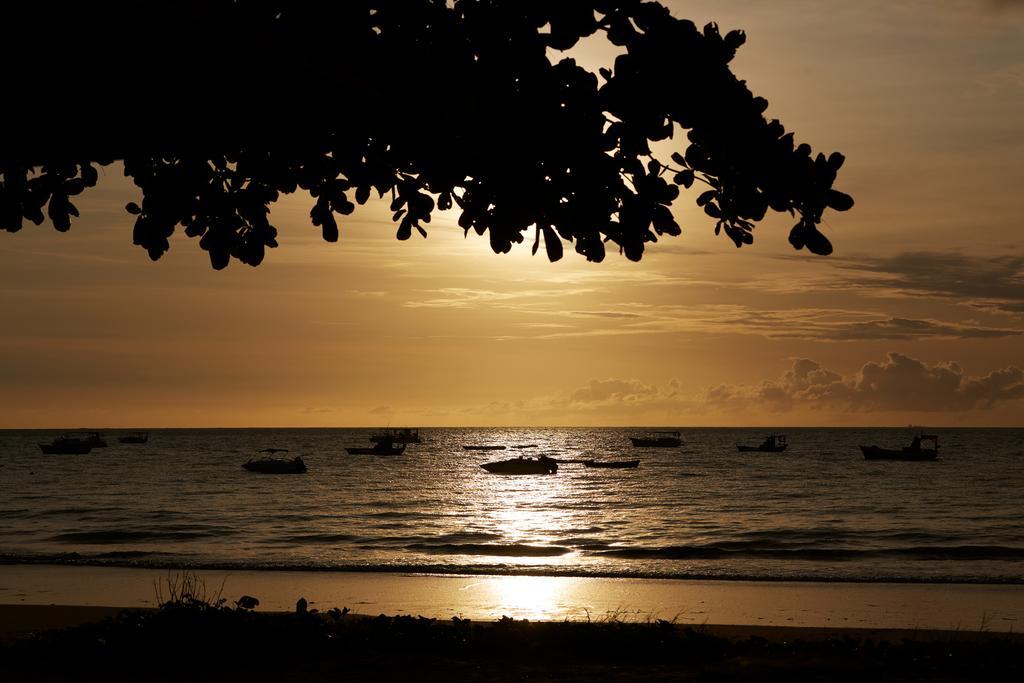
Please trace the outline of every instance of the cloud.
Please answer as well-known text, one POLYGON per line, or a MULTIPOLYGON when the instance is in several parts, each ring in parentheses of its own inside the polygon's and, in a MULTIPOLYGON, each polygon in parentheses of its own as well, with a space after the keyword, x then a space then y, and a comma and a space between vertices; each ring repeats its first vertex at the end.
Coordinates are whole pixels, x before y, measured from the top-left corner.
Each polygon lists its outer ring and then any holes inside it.
POLYGON ((983 0, 983 4, 992 10, 999 11, 1019 9, 1024 9, 1024 0, 983 0))
POLYGON ((686 387, 676 378, 660 384, 633 378, 594 378, 572 390, 516 400, 495 400, 455 409, 450 413, 460 419, 492 423, 497 415, 506 424, 598 424, 605 425, 678 424, 686 422, 765 421, 766 416, 798 411, 803 415, 821 415, 824 420, 849 420, 850 414, 893 413, 951 413, 960 418, 969 411, 983 411, 1024 400, 1024 370, 1011 366, 979 376, 969 376, 956 361, 929 363, 903 354, 889 353, 884 360, 867 362, 849 376, 829 369, 813 359, 797 358, 781 376, 754 384, 723 384, 707 387, 686 387))
POLYGON ((1024 61, 1001 66, 977 78, 977 89, 979 97, 991 97, 1004 96, 1019 90, 1024 90, 1024 61))
POLYGON ((909 252, 886 258, 866 257, 836 261, 834 265, 857 274, 850 276, 843 285, 853 285, 891 295, 922 296, 956 300, 973 306, 1014 314, 1024 312, 1024 256, 1012 255, 989 257, 970 256, 957 253, 909 252))
POLYGON ((599 290, 584 288, 560 289, 541 289, 514 291, 500 291, 451 287, 431 291, 437 295, 428 299, 408 301, 403 304, 407 308, 446 308, 467 309, 485 306, 509 309, 527 309, 541 300, 567 298, 582 294, 592 293, 599 290))
POLYGON ((596 310, 594 311, 571 311, 566 314, 575 317, 591 317, 617 319, 634 319, 643 317, 641 314, 633 312, 604 310, 596 310))
POLYGON ((392 412, 391 406, 387 405, 381 405, 375 407, 368 411, 368 413, 374 415, 387 414, 392 412))
POLYGON ((1024 334, 1024 330, 980 326, 968 323, 949 323, 932 320, 896 318, 834 326, 830 329, 821 330, 818 338, 824 340, 842 341, 865 340, 901 340, 925 337, 950 338, 999 338, 1024 334))
POLYGON ((611 400, 618 402, 634 402, 638 400, 643 400, 658 394, 658 389, 654 387, 635 380, 623 380, 617 379, 595 380, 591 379, 588 386, 575 390, 571 395, 571 401, 575 403, 584 403, 605 402, 611 400))
POLYGON ((956 322, 902 317, 883 317, 878 312, 841 309, 813 308, 799 308, 768 310, 730 304, 693 306, 655 305, 633 303, 598 311, 534 311, 538 315, 551 316, 574 324, 524 324, 532 333, 513 335, 501 335, 501 339, 557 339, 579 337, 682 333, 698 333, 754 335, 770 339, 802 339, 815 341, 846 342, 870 340, 957 339, 999 338, 1024 335, 1024 329, 987 326, 971 321, 956 322), (587 319, 607 321, 594 328, 586 324, 587 319))
POLYGON ((741 409, 757 404, 774 411, 786 411, 799 406, 836 408, 869 412, 889 411, 934 412, 981 410, 1024 398, 1024 370, 1011 366, 977 377, 967 375, 957 362, 942 362, 933 364, 891 351, 883 362, 866 362, 857 373, 848 377, 827 369, 814 360, 798 358, 782 377, 753 386, 745 385, 720 385, 705 391, 704 401, 721 408, 741 409))
POLYGON ((877 312, 837 309, 801 308, 773 310, 758 310, 737 306, 706 307, 704 312, 689 310, 691 330, 710 332, 760 335, 769 339, 800 339, 838 342, 872 340, 906 340, 922 338, 962 339, 967 338, 999 338, 1024 334, 1024 330, 999 327, 989 327, 970 322, 957 323, 927 319, 892 317, 879 317, 877 312))
POLYGON ((960 253, 911 252, 892 256, 841 259, 810 272, 799 270, 800 277, 767 277, 718 285, 740 291, 755 291, 776 305, 767 307, 764 300, 729 295, 730 304, 680 304, 678 297, 646 298, 629 289, 607 287, 608 282, 567 281, 558 286, 532 284, 520 289, 452 287, 422 291, 403 304, 407 307, 472 312, 484 310, 509 312, 505 326, 458 328, 498 340, 558 340, 574 338, 703 333, 749 335, 772 339, 794 339, 833 342, 933 339, 997 339, 1024 335, 1024 325, 965 320, 962 305, 1016 319, 1024 310, 1024 256, 971 257, 960 253), (824 294, 836 291, 858 296, 859 300, 834 308, 814 306, 824 294), (942 314, 932 305, 924 315, 916 303, 925 299, 962 306, 942 314), (905 305, 895 305, 891 299, 901 299, 905 305))
POLYGON ((335 409, 330 407, 316 407, 308 406, 300 410, 300 413, 304 415, 325 414, 331 413, 335 412, 335 409))

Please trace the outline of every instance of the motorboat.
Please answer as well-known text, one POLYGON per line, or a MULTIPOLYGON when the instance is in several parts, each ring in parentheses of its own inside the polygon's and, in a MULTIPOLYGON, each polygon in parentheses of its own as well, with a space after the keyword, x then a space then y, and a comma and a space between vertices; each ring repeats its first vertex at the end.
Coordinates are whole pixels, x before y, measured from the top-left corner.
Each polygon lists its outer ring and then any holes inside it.
POLYGON ((38 444, 43 454, 62 454, 81 455, 90 453, 93 447, 88 441, 80 438, 65 435, 54 439, 50 444, 38 444))
POLYGON ((463 445, 464 450, 475 450, 482 451, 503 450, 507 449, 505 445, 463 445))
POLYGON ((632 443, 634 447, 676 448, 681 446, 681 434, 677 431, 655 431, 640 436, 630 437, 632 443))
POLYGON ((393 456, 402 455, 406 448, 406 444, 402 443, 397 445, 389 441, 378 441, 371 447, 347 447, 346 450, 350 455, 366 455, 393 456))
POLYGON ((759 446, 753 446, 737 445, 738 452, 782 452, 786 450, 788 446, 786 435, 777 434, 773 434, 766 437, 764 441, 759 446))
POLYGON ((581 462, 585 467, 592 468, 612 468, 616 469, 625 468, 638 468, 640 461, 638 460, 610 461, 584 460, 581 462))
POLYGON ((393 443, 404 444, 421 442, 418 429, 402 428, 400 429, 388 429, 382 432, 372 434, 369 438, 370 442, 377 443, 386 442, 390 444, 393 443))
POLYGON ((276 457, 279 453, 288 453, 287 449, 268 448, 260 451, 260 453, 267 453, 267 457, 252 459, 242 465, 243 469, 252 472, 267 474, 293 474, 306 473, 307 469, 301 457, 296 457, 291 459, 276 457))
POLYGON ((914 437, 910 446, 899 449, 886 449, 875 445, 869 446, 859 446, 866 460, 931 461, 937 459, 939 447, 937 435, 925 435, 921 434, 914 437))
POLYGON ((82 430, 83 431, 75 431, 67 432, 60 438, 70 440, 79 440, 88 444, 90 448, 107 448, 108 444, 99 432, 82 430))
POLYGON ((119 443, 126 444, 144 444, 148 442, 148 432, 130 432, 119 437, 118 439, 119 443))
POLYGON ((479 466, 490 473, 513 475, 536 475, 557 474, 558 466, 554 459, 544 456, 537 458, 525 458, 521 456, 511 459, 482 464, 479 466))

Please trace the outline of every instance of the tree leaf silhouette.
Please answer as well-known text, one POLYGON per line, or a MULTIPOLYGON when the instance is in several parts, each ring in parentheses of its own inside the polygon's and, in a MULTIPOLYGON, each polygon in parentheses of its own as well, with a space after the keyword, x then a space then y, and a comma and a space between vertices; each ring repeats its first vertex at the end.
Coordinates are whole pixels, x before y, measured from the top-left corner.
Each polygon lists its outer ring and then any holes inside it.
POLYGON ((33 93, 33 107, 8 107, 0 153, 0 229, 13 232, 48 217, 57 230, 68 231, 79 211, 70 200, 98 184, 98 167, 120 159, 143 199, 125 206, 136 219, 131 239, 156 260, 166 252, 179 225, 208 252, 214 269, 235 260, 256 267, 280 241, 268 212, 281 195, 303 190, 314 199, 309 218, 329 243, 339 240, 338 221, 377 194, 391 197, 398 240, 425 231, 434 211, 457 209, 459 227, 487 237, 494 252, 506 253, 532 229, 552 262, 563 256, 563 239, 590 261, 601 262, 609 241, 628 259, 641 260, 647 244, 682 232, 670 209, 682 191, 706 183, 696 202, 737 247, 753 242, 753 227, 771 209, 798 217, 789 242, 817 254, 831 254, 832 245, 818 229, 824 211, 852 209, 854 199, 832 187, 845 159, 839 152, 815 155, 777 120, 766 120, 767 99, 754 96, 728 67, 747 35, 677 18, 658 2, 587 0, 543 3, 514 1, 358 0, 341 3, 271 0, 185 0, 175 3, 139 3, 129 0, 85 4, 40 0, 5 7, 4 63, 20 65, 5 72, 6 93, 33 93), (623 48, 613 64, 595 74, 559 54, 590 35, 623 48), (652 158, 651 143, 672 139, 671 165, 652 158), (119 79, 96 78, 96 71, 117 63, 119 79), (39 88, 57 73, 61 87, 39 88))

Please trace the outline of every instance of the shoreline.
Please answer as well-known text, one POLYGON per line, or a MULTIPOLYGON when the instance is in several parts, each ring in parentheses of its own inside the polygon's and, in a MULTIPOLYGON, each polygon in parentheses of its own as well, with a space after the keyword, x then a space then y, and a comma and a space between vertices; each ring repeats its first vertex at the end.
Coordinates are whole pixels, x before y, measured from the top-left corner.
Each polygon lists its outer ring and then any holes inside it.
POLYGON ((682 625, 926 630, 943 632, 972 631, 1009 633, 1024 631, 1024 586, 1011 584, 844 583, 501 575, 406 574, 399 572, 264 571, 243 570, 219 571, 53 565, 0 565, 0 605, 117 608, 151 608, 157 605, 157 589, 169 577, 186 571, 201 577, 210 596, 223 596, 230 604, 244 593, 259 598, 261 612, 291 612, 300 596, 307 599, 311 608, 347 607, 356 614, 404 614, 444 619, 456 617, 485 621, 507 617, 537 621, 651 621, 663 619, 682 625))
POLYGON ((871 577, 818 574, 793 574, 784 576, 765 574, 720 574, 703 572, 670 573, 606 570, 581 570, 575 567, 543 566, 423 564, 352 564, 348 565, 254 564, 224 562, 207 562, 187 563, 171 560, 164 562, 157 561, 135 564, 102 558, 47 556, 0 556, 0 568, 8 566, 42 566, 80 568, 126 569, 145 571, 210 573, 265 572, 360 574, 383 574, 435 576, 498 577, 526 576, 543 578, 682 581, 831 584, 885 584, 930 585, 1024 586, 1024 574, 1012 576, 944 576, 940 577, 882 576, 871 577))

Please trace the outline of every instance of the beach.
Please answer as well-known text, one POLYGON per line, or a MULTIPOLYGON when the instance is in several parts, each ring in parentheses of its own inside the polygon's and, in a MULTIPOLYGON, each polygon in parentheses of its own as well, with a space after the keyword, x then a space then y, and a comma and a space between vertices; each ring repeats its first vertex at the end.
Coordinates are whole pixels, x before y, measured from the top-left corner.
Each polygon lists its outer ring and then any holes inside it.
POLYGON ((594 578, 422 576, 319 572, 201 572, 198 593, 204 599, 169 602, 168 581, 180 581, 182 575, 119 568, 3 566, 0 575, 6 594, 13 586, 18 604, 0 604, 0 677, 7 681, 149 680, 272 681, 284 680, 475 681, 689 681, 836 680, 967 681, 1017 678, 1024 660, 1024 635, 1010 629, 1024 597, 1017 586, 796 585, 791 583, 632 581, 617 587, 615 580, 594 578), (683 598, 706 603, 706 619, 698 623, 680 614, 667 621, 657 616, 683 598), (497 611, 523 614, 526 597, 534 601, 530 614, 552 616, 579 600, 585 616, 543 619, 496 617, 497 611), (223 596, 228 605, 239 597, 236 587, 263 596, 257 610, 213 607, 223 596), (998 617, 974 625, 932 626, 974 614, 972 610, 996 605, 998 617), (54 599, 122 603, 116 605, 33 604, 44 595, 54 599), (349 612, 328 609, 328 599, 361 595, 349 612), (871 625, 856 617, 856 604, 868 600, 875 616, 871 625), (285 604, 296 593, 313 596, 307 612, 285 604), (154 597, 147 597, 146 584, 163 583, 163 606, 156 608, 154 597), (601 609, 616 597, 632 600, 637 609, 601 609), (516 601, 497 590, 496 581, 521 597, 516 601), (531 582, 554 582, 545 591, 531 582))
MULTIPOLYGON (((684 625, 802 628, 1012 633, 1024 631, 1024 585, 711 581, 577 577, 422 575, 378 572, 198 571, 209 597, 221 596, 230 604, 245 594, 260 599, 260 611, 292 612, 299 597, 322 611, 335 607, 366 615, 408 615, 444 619, 455 617, 486 621, 506 617, 536 621, 653 621, 661 619, 684 625)), ((59 606, 81 608, 156 608, 159 586, 165 597, 167 580, 181 574, 172 570, 107 567, 36 565, 0 565, 0 606, 59 606)))

